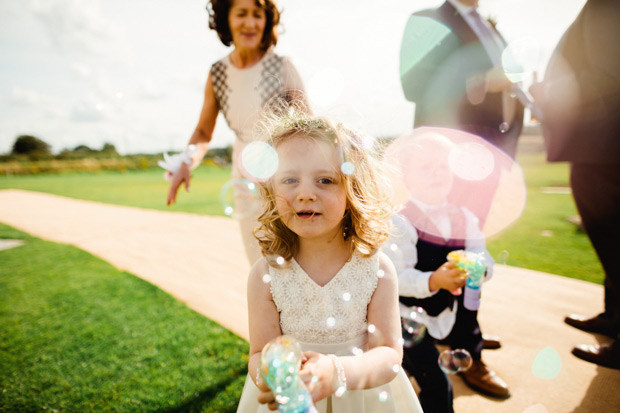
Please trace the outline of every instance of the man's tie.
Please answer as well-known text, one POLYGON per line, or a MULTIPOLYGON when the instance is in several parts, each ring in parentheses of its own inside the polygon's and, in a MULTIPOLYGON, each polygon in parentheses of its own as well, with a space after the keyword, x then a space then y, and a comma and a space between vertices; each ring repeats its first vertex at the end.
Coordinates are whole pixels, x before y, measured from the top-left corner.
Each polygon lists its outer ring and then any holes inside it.
POLYGON ((478 30, 478 32, 481 36, 480 40, 494 65, 501 66, 501 57, 505 45, 502 39, 490 28, 488 23, 483 19, 474 7, 469 13, 472 18, 472 20, 478 30))
MULTIPOLYGON (((476 28, 477 34, 481 36, 480 40, 494 66, 502 67, 502 54, 505 47, 505 43, 498 34, 491 29, 488 22, 484 21, 476 9, 474 7, 469 13, 476 28)), ((514 98, 510 97, 510 92, 506 91, 502 93, 502 110, 504 122, 510 125, 514 119, 516 106, 514 98)))

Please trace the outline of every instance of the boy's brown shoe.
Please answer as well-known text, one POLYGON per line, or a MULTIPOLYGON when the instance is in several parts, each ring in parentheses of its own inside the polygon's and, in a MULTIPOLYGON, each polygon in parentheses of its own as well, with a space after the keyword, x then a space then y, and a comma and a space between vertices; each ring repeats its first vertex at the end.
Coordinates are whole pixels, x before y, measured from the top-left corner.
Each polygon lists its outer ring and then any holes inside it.
POLYGON ((473 361, 472 366, 466 371, 459 373, 467 385, 472 389, 488 396, 504 399, 510 397, 510 393, 507 385, 494 371, 490 370, 482 360, 477 361, 473 361))

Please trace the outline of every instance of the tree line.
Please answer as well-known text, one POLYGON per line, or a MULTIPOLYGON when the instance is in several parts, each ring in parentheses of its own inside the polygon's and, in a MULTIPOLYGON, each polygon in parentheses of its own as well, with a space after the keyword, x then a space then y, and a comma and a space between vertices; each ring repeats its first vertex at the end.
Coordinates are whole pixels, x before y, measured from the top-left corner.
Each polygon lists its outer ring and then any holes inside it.
MULTIPOLYGON (((108 159, 123 158, 124 156, 119 154, 115 146, 111 143, 106 142, 99 150, 91 148, 87 145, 81 144, 72 149, 67 148, 62 150, 56 155, 52 153, 51 146, 40 138, 30 135, 20 135, 15 140, 9 153, 0 155, 0 162, 27 161, 65 160, 91 158, 96 159, 108 159)), ((222 148, 211 148, 207 154, 206 159, 213 159, 219 164, 230 164, 232 157, 232 146, 222 148)), ((134 154, 126 156, 146 156, 161 159, 162 153, 154 154, 134 154)))

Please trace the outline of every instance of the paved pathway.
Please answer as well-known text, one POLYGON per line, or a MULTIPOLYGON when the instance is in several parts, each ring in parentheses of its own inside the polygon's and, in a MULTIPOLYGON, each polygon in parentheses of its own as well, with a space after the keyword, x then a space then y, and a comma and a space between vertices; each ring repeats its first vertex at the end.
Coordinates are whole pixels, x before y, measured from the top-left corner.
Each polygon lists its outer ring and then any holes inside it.
MULTIPOLYGON (((44 239, 75 245, 162 288, 197 311, 214 320, 244 338, 248 338, 246 294, 246 279, 249 269, 242 247, 237 223, 231 219, 147 210, 96 203, 19 190, 1 190, 0 195, 0 222, 7 224, 44 239)), ((555 412, 620 412, 620 371, 599 367, 573 357, 569 352, 574 344, 605 342, 609 339, 584 333, 565 325, 562 321, 564 314, 571 312, 594 314, 602 309, 603 295, 601 286, 544 273, 498 265, 493 280, 485 284, 480 319, 484 331, 502 337, 503 349, 483 352, 485 361, 510 385, 513 396, 505 401, 498 401, 478 395, 467 388, 458 377, 454 377, 456 412, 525 412, 532 413, 555 412), (532 364, 543 349, 551 353, 557 352, 562 367, 554 379, 542 379, 532 373, 532 364)))

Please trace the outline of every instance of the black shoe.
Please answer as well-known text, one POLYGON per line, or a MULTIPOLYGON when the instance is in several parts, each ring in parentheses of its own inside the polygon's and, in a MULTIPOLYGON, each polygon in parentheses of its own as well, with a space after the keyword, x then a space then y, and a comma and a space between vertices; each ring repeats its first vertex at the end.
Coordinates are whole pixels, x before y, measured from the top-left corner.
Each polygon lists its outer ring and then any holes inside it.
POLYGON ((586 345, 584 344, 576 346, 572 351, 575 356, 586 361, 594 363, 603 366, 615 369, 620 369, 620 341, 616 341, 610 344, 592 345, 586 345))
MULTIPOLYGON (((499 337, 490 335, 482 334, 483 345, 483 349, 497 349, 501 348, 501 343, 499 337)), ((446 337, 445 339, 437 340, 435 342, 439 345, 449 346, 450 345, 449 341, 446 337)))
POLYGON ((604 318, 599 315, 592 318, 586 318, 585 316, 577 314, 571 314, 566 316, 564 320, 567 324, 586 332, 596 333, 605 335, 611 338, 617 338, 620 329, 611 320, 604 318))
POLYGON ((497 349, 501 348, 501 343, 499 337, 490 335, 483 334, 482 336, 483 342, 483 349, 497 349))

